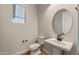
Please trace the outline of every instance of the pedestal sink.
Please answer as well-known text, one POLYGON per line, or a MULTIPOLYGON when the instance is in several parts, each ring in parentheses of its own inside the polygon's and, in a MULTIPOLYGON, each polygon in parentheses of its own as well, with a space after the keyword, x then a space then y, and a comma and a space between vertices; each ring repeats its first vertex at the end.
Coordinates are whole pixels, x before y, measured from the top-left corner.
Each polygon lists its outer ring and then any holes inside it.
POLYGON ((73 43, 74 42, 63 41, 65 40, 59 41, 57 39, 51 38, 50 39, 46 39, 45 42, 52 45, 53 46, 61 50, 68 52, 72 49, 73 43))

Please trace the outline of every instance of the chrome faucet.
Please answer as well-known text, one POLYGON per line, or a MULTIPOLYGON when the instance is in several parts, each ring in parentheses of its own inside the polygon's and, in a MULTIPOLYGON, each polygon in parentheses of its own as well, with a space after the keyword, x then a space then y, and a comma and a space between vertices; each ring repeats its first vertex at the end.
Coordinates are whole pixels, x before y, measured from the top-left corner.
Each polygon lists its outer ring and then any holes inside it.
POLYGON ((62 41, 63 38, 61 36, 65 34, 63 33, 57 35, 57 39, 58 41, 62 41))

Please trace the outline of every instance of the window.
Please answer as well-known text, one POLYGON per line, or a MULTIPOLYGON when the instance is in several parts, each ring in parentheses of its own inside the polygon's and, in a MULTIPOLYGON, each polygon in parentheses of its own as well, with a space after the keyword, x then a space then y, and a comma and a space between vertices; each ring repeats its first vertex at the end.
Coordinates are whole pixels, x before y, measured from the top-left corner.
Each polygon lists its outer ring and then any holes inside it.
POLYGON ((14 10, 13 15, 14 13, 13 17, 14 15, 13 19, 13 22, 18 23, 25 23, 25 8, 19 5, 14 5, 14 10))

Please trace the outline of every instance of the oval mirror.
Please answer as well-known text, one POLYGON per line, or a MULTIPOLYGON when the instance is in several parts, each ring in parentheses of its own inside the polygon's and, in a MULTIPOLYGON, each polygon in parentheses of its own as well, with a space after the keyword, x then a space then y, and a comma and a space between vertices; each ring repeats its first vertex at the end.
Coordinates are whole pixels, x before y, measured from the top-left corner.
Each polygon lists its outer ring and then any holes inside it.
POLYGON ((65 9, 60 9, 62 10, 57 11, 55 15, 54 16, 52 23, 54 32, 57 34, 61 34, 62 33, 66 34, 71 30, 72 26, 72 17, 70 13, 65 9))

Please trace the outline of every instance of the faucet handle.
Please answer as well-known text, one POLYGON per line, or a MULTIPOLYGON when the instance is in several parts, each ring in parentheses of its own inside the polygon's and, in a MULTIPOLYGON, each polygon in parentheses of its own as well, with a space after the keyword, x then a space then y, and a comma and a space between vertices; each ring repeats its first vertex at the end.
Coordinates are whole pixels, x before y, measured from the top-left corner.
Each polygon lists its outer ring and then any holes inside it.
POLYGON ((57 37, 60 37, 60 34, 58 34, 57 37))

